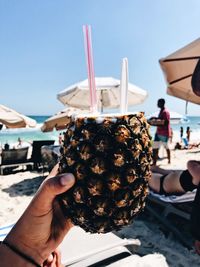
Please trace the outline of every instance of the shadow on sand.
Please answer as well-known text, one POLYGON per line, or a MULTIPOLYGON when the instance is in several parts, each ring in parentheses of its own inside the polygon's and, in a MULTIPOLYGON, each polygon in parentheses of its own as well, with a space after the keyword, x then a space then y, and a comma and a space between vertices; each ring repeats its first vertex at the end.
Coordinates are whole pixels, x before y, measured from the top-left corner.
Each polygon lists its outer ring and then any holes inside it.
POLYGON ((195 154, 200 153, 200 150, 192 150, 194 151, 189 151, 186 153, 191 154, 195 154))
POLYGON ((23 195, 28 196, 33 196, 36 192, 40 185, 46 177, 44 176, 40 176, 29 179, 26 179, 17 183, 14 184, 7 188, 1 190, 9 194, 10 197, 23 196, 23 195))

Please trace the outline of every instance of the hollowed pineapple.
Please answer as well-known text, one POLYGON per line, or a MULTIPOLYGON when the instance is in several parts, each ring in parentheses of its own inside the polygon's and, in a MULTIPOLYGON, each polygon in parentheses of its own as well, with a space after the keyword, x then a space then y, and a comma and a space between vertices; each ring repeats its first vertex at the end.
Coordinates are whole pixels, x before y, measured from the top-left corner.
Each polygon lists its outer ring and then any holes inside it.
POLYGON ((87 231, 94 233, 104 233, 114 230, 118 230, 122 227, 131 223, 133 219, 144 207, 145 199, 148 192, 148 179, 150 178, 151 146, 151 139, 149 133, 149 126, 142 112, 134 115, 102 116, 97 118, 93 117, 82 117, 74 118, 66 131, 64 141, 59 167, 59 173, 69 172, 73 173, 76 179, 75 185, 66 193, 62 194, 59 198, 61 206, 66 217, 71 219, 74 224, 80 226, 87 231))

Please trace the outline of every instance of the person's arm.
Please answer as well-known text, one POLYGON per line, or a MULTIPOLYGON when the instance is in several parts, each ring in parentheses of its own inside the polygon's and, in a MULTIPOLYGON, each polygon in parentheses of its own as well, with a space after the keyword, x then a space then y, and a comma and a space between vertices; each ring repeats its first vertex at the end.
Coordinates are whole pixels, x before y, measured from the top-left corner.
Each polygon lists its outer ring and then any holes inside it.
POLYGON ((11 250, 7 247, 5 245, 1 244, 0 247, 0 260, 1 266, 10 267, 8 266, 23 267, 34 267, 36 266, 27 261, 23 258, 16 254, 11 250))
POLYGON ((164 110, 165 111, 162 111, 161 115, 158 116, 160 117, 151 117, 148 121, 148 123, 152 126, 167 126, 169 124, 170 120, 170 115, 168 111, 164 110))
MULTIPOLYGON (((32 264, 23 258, 18 255, 14 253, 8 248, 2 244, 1 246, 0 244, 0 262, 1 266, 8 267, 6 266, 25 267, 36 267, 34 266, 36 265, 32 264)), ((61 262, 61 254, 59 250, 57 249, 51 254, 50 254, 48 258, 44 262, 41 266, 44 267, 64 267, 61 262)))
POLYGON ((152 126, 161 126, 165 125, 165 120, 159 118, 153 117, 149 119, 148 118, 148 123, 152 126))
MULTIPOLYGON (((64 237, 73 225, 70 221, 65 218, 61 210, 58 202, 56 196, 66 191, 73 186, 75 180, 73 174, 64 174, 56 176, 57 174, 58 166, 56 166, 49 175, 47 180, 44 181, 26 210, 14 227, 5 239, 9 244, 32 259, 41 266, 56 249, 62 241, 64 237)), ((21 257, 16 253, 14 253, 7 245, 2 244, 0 247, 0 263, 4 262, 3 266, 6 267, 14 266, 16 267, 21 266, 30 267, 35 266, 21 257)))

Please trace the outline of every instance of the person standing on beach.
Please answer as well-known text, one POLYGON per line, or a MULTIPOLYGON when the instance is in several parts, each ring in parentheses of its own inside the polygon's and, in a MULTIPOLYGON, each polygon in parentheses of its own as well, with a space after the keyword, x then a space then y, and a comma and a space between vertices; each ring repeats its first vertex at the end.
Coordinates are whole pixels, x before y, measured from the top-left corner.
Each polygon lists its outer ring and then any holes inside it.
POLYGON ((184 130, 182 126, 180 128, 180 142, 182 142, 183 138, 183 132, 184 130))
POLYGON ((150 118, 148 122, 151 124, 149 125, 157 126, 156 134, 155 135, 153 146, 153 165, 156 165, 158 159, 158 155, 159 149, 162 145, 166 148, 167 153, 168 163, 171 163, 171 155, 170 150, 168 146, 168 142, 170 137, 170 115, 169 111, 165 108, 165 99, 162 98, 158 100, 157 105, 160 109, 160 110, 159 114, 157 118, 154 117, 150 118))
POLYGON ((188 143, 190 140, 190 135, 191 131, 189 125, 186 130, 186 136, 188 143))

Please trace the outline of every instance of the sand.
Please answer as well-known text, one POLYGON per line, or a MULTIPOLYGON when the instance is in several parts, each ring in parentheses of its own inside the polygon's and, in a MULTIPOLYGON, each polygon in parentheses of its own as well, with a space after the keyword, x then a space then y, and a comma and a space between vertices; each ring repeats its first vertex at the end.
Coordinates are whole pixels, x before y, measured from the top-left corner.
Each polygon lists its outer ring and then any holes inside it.
POLYGON ((41 174, 36 172, 24 171, 22 172, 17 172, 14 174, 0 176, 0 225, 12 223, 16 221, 21 215, 27 206, 30 202, 42 181, 46 178, 41 174))
MULTIPOLYGON (((139 255, 143 255, 155 253, 160 253, 165 257, 169 266, 182 267, 192 266, 193 267, 200 266, 200 256, 197 255, 194 250, 189 250, 182 245, 173 235, 154 219, 147 216, 150 216, 145 212, 139 216, 131 226, 125 228, 118 234, 122 237, 138 238, 141 242, 141 245, 138 251, 139 255)), ((39 186, 45 177, 41 173, 26 171, 20 171, 12 174, 0 176, 0 226, 15 222, 20 216, 31 200, 39 186)), ((186 167, 187 160, 192 159, 199 160, 199 155, 200 149, 196 148, 191 150, 180 150, 172 151, 172 163, 168 165, 164 149, 160 151, 160 156, 162 159, 158 161, 158 166, 168 169, 178 168, 179 169, 185 169, 186 167)))

